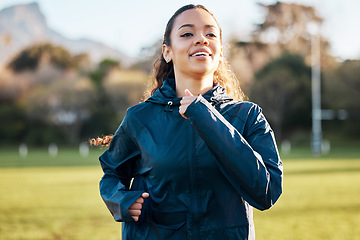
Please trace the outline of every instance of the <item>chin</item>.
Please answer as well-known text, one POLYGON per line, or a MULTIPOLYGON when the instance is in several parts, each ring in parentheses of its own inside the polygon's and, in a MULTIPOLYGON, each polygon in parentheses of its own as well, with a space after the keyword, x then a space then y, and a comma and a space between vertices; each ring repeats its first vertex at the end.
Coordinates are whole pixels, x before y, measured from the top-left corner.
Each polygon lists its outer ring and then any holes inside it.
POLYGON ((192 67, 188 70, 198 74, 212 74, 216 71, 217 67, 216 68, 212 66, 190 66, 192 67))

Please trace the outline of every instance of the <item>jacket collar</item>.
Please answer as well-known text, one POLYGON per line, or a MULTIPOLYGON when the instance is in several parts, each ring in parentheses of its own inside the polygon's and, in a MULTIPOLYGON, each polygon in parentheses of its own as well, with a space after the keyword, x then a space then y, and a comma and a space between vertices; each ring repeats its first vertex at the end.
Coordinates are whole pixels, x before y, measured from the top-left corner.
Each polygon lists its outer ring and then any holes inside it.
MULTIPOLYGON (((175 79, 171 78, 165 80, 161 88, 157 89, 151 97, 146 100, 146 102, 151 102, 160 104, 167 105, 172 101, 171 105, 179 105, 182 98, 177 98, 176 93, 175 79)), ((217 103, 225 101, 229 101, 233 99, 227 95, 225 88, 218 84, 216 86, 202 95, 207 101, 217 103)))

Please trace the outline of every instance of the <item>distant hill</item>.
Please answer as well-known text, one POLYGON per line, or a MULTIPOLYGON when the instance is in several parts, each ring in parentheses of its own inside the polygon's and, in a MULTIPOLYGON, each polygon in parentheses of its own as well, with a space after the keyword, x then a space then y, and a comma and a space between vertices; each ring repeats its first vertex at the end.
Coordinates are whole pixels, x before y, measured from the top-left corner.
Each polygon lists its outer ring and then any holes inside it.
POLYGON ((30 45, 37 43, 50 42, 56 45, 61 45, 74 54, 85 53, 89 55, 92 62, 97 62, 106 57, 119 60, 125 67, 135 60, 122 53, 118 50, 107 46, 99 42, 88 39, 69 39, 63 36, 59 33, 49 28, 46 18, 40 9, 38 3, 34 2, 29 4, 17 5, 0 10, 0 64, 4 64, 9 61, 12 57, 24 48, 30 45))

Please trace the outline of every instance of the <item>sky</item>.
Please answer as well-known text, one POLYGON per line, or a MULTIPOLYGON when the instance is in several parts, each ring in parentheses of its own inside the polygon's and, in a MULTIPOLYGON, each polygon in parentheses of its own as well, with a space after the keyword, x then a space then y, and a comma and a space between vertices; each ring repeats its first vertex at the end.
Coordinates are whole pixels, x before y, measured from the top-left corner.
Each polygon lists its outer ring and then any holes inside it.
MULTIPOLYGON (((256 4, 259 2, 265 4, 273 4, 277 1, 269 0, 199 0, 195 1, 179 0, 139 0, 135 1, 123 0, 37 0, 41 11, 45 16, 50 27, 70 39, 86 38, 101 42, 115 48, 132 57, 138 57, 142 47, 150 46, 162 37, 167 21, 178 8, 189 3, 202 4, 212 11, 222 28, 225 43, 230 37, 235 36, 241 40, 246 38, 254 28, 255 24, 262 22, 265 15, 264 11, 256 4)), ((284 0, 281 2, 292 2, 315 7, 320 16, 325 20, 321 30, 322 35, 329 40, 332 54, 340 59, 360 59, 360 33, 358 25, 360 21, 360 0, 284 0)), ((25 4, 35 1, 23 0, 0 0, 0 9, 19 4, 25 4)))

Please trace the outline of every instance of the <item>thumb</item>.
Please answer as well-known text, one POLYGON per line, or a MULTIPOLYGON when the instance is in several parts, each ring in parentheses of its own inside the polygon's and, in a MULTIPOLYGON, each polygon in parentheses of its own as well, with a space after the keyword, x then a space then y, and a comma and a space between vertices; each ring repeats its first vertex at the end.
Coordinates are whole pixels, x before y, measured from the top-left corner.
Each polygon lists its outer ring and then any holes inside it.
POLYGON ((189 91, 191 90, 185 89, 185 96, 193 96, 193 94, 189 91))
POLYGON ((142 198, 146 198, 149 197, 149 193, 145 192, 141 195, 142 198))

